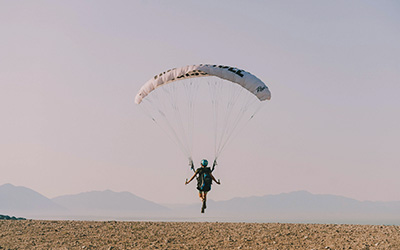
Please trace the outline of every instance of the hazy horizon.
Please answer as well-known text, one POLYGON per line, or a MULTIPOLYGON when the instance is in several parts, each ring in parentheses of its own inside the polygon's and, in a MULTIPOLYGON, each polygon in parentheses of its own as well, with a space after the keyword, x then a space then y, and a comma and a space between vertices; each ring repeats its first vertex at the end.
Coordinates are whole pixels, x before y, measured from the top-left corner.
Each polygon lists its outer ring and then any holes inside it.
MULTIPOLYGON (((161 2, 133 1, 12 1, 0 1, 0 112, 2 119, 0 125, 1 185, 7 183, 31 188, 50 198, 58 196, 96 190, 126 191, 158 203, 198 203, 196 184, 184 185, 185 179, 191 176, 187 160, 172 141, 134 104, 134 97, 141 86, 154 75, 174 67, 202 63, 223 64, 245 69, 263 80, 272 91, 272 98, 221 155, 215 175, 221 179, 222 185, 214 185, 208 198, 219 201, 237 197, 258 196, 304 190, 317 194, 333 194, 364 201, 400 201, 400 160, 398 156, 400 117, 400 46, 400 3, 396 1, 261 1, 209 1, 183 3, 176 1, 161 2)), ((210 145, 197 145, 197 155, 210 145)), ((197 166, 201 159, 194 159, 197 166)))
POLYGON ((0 185, 0 214, 12 215, 30 219, 61 220, 119 220, 128 221, 132 220, 139 221, 188 221, 249 222, 270 223, 274 222, 285 223, 311 223, 350 224, 399 225, 399 218, 400 201, 394 202, 363 202, 347 197, 331 195, 318 195, 305 191, 300 191, 273 195, 244 197, 221 201, 208 200, 207 205, 208 209, 206 214, 199 214, 200 203, 176 204, 161 204, 152 202, 128 192, 115 192, 110 190, 86 192, 73 195, 67 195, 49 199, 26 187, 17 187, 10 185, 0 185))
MULTIPOLYGON (((193 204, 198 204, 198 200, 178 203, 160 203, 151 200, 146 197, 138 196, 134 193, 131 191, 123 190, 119 191, 115 191, 111 189, 104 189, 100 190, 93 189, 95 190, 91 190, 79 191, 74 193, 70 193, 59 195, 57 195, 53 197, 50 197, 43 195, 47 198, 51 200, 57 198, 65 196, 72 196, 89 193, 100 192, 105 192, 110 191, 114 193, 121 193, 128 192, 140 198, 145 199, 152 202, 156 202, 156 203, 161 205, 165 205, 170 204, 168 205, 193 204)), ((382 201, 363 200, 359 200, 355 198, 351 197, 344 196, 325 193, 313 193, 307 190, 292 190, 292 191, 276 193, 272 194, 257 195, 243 196, 239 196, 233 197, 223 200, 215 200, 211 198, 207 200, 216 201, 228 201, 232 199, 241 198, 261 197, 271 195, 273 196, 294 193, 300 193, 304 192, 309 193, 313 195, 331 195, 357 200, 355 201, 366 202, 380 202, 382 201)), ((12 183, 3 183, 5 184, 0 184, 0 187, 4 185, 10 185, 14 187, 21 188, 27 188, 36 191, 26 186, 13 185, 12 183)), ((393 200, 394 203, 395 202, 400 202, 400 200, 393 200)), ((393 201, 388 201, 388 202, 392 202, 393 201)), ((44 194, 39 193, 42 195, 44 194)))

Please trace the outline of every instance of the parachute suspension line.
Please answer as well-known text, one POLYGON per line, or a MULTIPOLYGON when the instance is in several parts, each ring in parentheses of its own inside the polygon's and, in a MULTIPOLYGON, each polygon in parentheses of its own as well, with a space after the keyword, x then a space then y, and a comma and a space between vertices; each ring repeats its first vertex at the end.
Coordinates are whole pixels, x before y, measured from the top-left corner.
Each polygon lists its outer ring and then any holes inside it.
MULTIPOLYGON (((139 105, 144 114, 150 118, 151 120, 157 124, 158 124, 156 118, 152 114, 149 109, 146 105, 139 105)), ((147 100, 147 98, 145 103, 144 101, 145 104, 147 102, 150 103, 149 105, 151 105, 152 102, 151 99, 147 100)))
POLYGON ((169 136, 171 140, 175 142, 187 158, 190 158, 190 153, 185 146, 174 127, 171 123, 166 114, 166 111, 168 114, 168 106, 165 99, 171 91, 167 88, 161 88, 152 92, 150 97, 149 96, 143 100, 140 106, 144 107, 143 109, 147 111, 150 115, 151 119, 169 136), (160 93, 161 89, 168 94, 167 95, 160 93))
MULTIPOLYGON (((218 82, 214 82, 210 87, 210 92, 213 99, 213 103, 214 123, 214 159, 217 159, 219 154, 218 151, 218 145, 219 145, 221 140, 222 140, 223 135, 224 134, 219 131, 220 130, 221 122, 219 118, 220 108, 220 102, 219 102, 222 90, 222 84, 218 84, 218 82)), ((227 113, 226 111, 225 114, 227 113)), ((222 122, 224 121, 223 119, 222 122)))
MULTIPOLYGON (((194 111, 196 100, 197 95, 198 85, 193 82, 193 80, 189 80, 191 81, 187 84, 185 84, 185 94, 186 94, 188 110, 186 111, 188 112, 187 117, 188 117, 187 122, 187 130, 190 155, 189 156, 189 161, 193 162, 193 144, 194 124, 194 116, 195 112, 194 111)), ((192 170, 194 170, 193 168, 192 166, 192 170)))
MULTIPOLYGON (((219 101, 222 97, 226 97, 226 95, 221 95, 222 92, 226 93, 226 88, 223 92, 223 85, 220 80, 219 82, 209 83, 209 87, 212 105, 213 112, 214 116, 213 115, 214 135, 214 150, 215 160, 219 154, 219 149, 222 142, 224 138, 226 128, 229 120, 230 113, 231 101, 227 103, 227 108, 222 107, 224 114, 221 114, 224 119, 220 119, 219 114, 220 116, 220 107, 219 101)), ((232 98, 232 95, 229 96, 232 98)))
POLYGON ((222 88, 221 84, 217 84, 221 81, 220 79, 219 82, 217 80, 213 82, 208 81, 209 90, 210 94, 213 113, 214 136, 214 158, 213 165, 211 171, 213 172, 215 169, 218 156, 218 148, 217 150, 219 119, 218 120, 219 114, 219 98, 221 91, 222 93, 222 88))
MULTIPOLYGON (((166 93, 161 96, 166 97, 164 98, 158 98, 164 102, 162 104, 157 106, 160 112, 162 108, 163 109, 167 110, 167 107, 172 107, 172 111, 174 111, 175 116, 178 116, 177 112, 179 112, 177 105, 174 101, 172 97, 176 91, 176 86, 168 85, 163 88, 160 88, 166 93), (170 106, 165 102, 169 101, 170 106)), ((163 117, 166 124, 176 141, 179 146, 184 153, 186 157, 190 158, 190 152, 189 152, 185 142, 184 134, 183 133, 183 138, 179 137, 179 135, 176 129, 176 126, 172 125, 170 120, 168 119, 169 115, 168 116, 163 113, 165 112, 163 112, 161 117, 163 117)), ((175 119, 175 121, 180 121, 177 119, 175 119)))
POLYGON ((214 114, 213 118, 214 132, 214 159, 217 160, 220 154, 233 138, 237 135, 239 131, 243 129, 247 123, 261 107, 261 103, 256 97, 246 90, 237 85, 226 82, 220 82, 222 81, 208 82, 213 112, 214 114), (252 113, 253 110, 250 109, 258 106, 256 112, 252 113), (248 119, 244 118, 248 116, 248 119))
POLYGON ((254 116, 262 109, 263 105, 259 104, 261 105, 257 105, 257 107, 255 111, 253 113, 248 120, 249 122, 252 118, 253 119, 254 116))
MULTIPOLYGON (((240 112, 233 123, 229 131, 229 134, 225 140, 224 144, 220 147, 220 152, 222 152, 225 147, 234 137, 240 133, 240 132, 246 125, 254 116, 257 111, 250 116, 249 118, 244 121, 244 124, 238 128, 239 125, 248 110, 249 107, 255 105, 256 102, 259 102, 253 96, 247 95, 247 96, 244 101, 245 105, 241 106, 240 112)), ((261 103, 259 103, 257 109, 258 110, 260 109, 261 105, 261 103)))
POLYGON ((221 88, 219 87, 218 89, 218 85, 217 82, 210 82, 209 80, 208 84, 210 92, 210 95, 213 112, 214 138, 214 159, 216 160, 217 155, 217 151, 218 127, 218 115, 219 111, 218 107, 218 105, 219 107, 217 95, 218 97, 218 92, 221 88))
MULTIPOLYGON (((236 86, 232 88, 225 88, 224 90, 230 89, 231 91, 229 98, 226 104, 226 108, 223 109, 226 110, 222 123, 221 130, 222 131, 220 137, 218 141, 216 158, 218 157, 222 150, 222 148, 226 140, 229 133, 229 129, 230 121, 232 116, 232 112, 234 109, 236 103, 241 91, 244 89, 242 88, 235 88, 236 86)), ((227 93, 227 91, 221 91, 221 93, 227 93)))
POLYGON ((181 138, 182 144, 187 154, 188 159, 192 161, 193 145, 194 115, 195 99, 197 91, 198 86, 191 81, 186 81, 182 83, 184 95, 175 95, 178 91, 177 89, 179 85, 169 84, 170 88, 172 89, 174 94, 167 95, 168 97, 174 112, 175 120, 177 127, 177 131, 176 133, 179 139, 178 134, 182 134, 181 138), (182 119, 182 115, 186 118, 187 119, 182 119), (179 99, 180 96, 183 99, 179 99), (179 100, 182 103, 178 103, 179 100), (183 112, 186 111, 187 113, 183 112))
MULTIPOLYGON (((180 107, 178 103, 178 99, 175 94, 169 94, 165 96, 169 96, 168 100, 169 100, 173 110, 175 119, 176 122, 178 127, 177 126, 178 131, 182 131, 182 143, 185 148, 186 149, 188 158, 190 158, 192 154, 190 144, 188 137, 188 132, 183 123, 180 107)), ((177 93, 177 85, 173 84, 168 85, 172 90, 173 93, 177 93)), ((186 85, 183 86, 186 88, 186 85)))

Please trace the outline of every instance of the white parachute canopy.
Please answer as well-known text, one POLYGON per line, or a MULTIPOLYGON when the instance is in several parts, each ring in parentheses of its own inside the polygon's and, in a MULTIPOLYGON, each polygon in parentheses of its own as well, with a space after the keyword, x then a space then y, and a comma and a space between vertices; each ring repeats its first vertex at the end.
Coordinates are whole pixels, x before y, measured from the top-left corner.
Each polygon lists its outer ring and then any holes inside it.
POLYGON ((268 100, 272 97, 267 86, 259 79, 255 76, 243 70, 232 67, 220 65, 215 65, 201 64, 199 65, 191 65, 179 68, 174 68, 155 76, 143 85, 139 92, 136 96, 135 101, 138 104, 152 91, 159 87, 169 83, 187 78, 191 78, 209 76, 215 76, 238 84, 252 93, 261 101, 268 100))
POLYGON ((199 130, 195 125, 194 121, 201 121, 201 127, 209 123, 213 127, 200 133, 203 139, 207 133, 214 143, 214 159, 217 159, 227 143, 238 130, 253 117, 259 109, 262 102, 271 98, 271 94, 268 88, 260 79, 248 72, 234 67, 219 65, 200 64, 171 69, 156 75, 142 86, 135 98, 135 102, 141 106, 150 117, 154 121, 174 140, 188 159, 192 161, 194 152, 193 147, 196 136, 194 132, 199 130), (208 86, 209 93, 204 92, 204 86, 208 86), (200 94, 199 103, 196 101, 200 94))

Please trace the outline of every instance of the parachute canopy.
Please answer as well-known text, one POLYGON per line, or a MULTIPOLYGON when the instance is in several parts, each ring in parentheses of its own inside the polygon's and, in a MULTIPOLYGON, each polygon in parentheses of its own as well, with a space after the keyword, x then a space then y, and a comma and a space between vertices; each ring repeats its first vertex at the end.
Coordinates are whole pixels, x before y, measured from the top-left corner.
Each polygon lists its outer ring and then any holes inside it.
POLYGON ((244 70, 233 67, 221 65, 199 64, 170 69, 155 76, 144 84, 135 97, 135 101, 156 124, 160 126, 180 148, 187 158, 191 161, 195 158, 212 158, 217 159, 227 143, 250 121, 259 110, 265 101, 271 99, 271 94, 268 88, 259 78, 244 70), (213 149, 214 152, 206 152, 213 149))
POLYGON ((248 72, 234 67, 219 65, 199 64, 201 65, 190 65, 178 68, 174 68, 159 74, 155 76, 144 84, 136 96, 135 99, 136 104, 140 104, 145 97, 152 91, 161 86, 179 80, 190 78, 213 76, 227 80, 238 84, 253 94, 261 101, 268 100, 271 98, 271 94, 268 88, 260 79, 248 72))

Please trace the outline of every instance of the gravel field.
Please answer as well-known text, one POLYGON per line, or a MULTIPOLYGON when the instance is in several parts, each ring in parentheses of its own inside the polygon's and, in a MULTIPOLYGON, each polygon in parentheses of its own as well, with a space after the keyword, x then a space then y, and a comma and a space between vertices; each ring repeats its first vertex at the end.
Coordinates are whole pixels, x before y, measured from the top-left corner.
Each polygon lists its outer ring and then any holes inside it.
POLYGON ((105 222, 93 221, 43 221, 37 220, 15 221, 2 220, 0 224, 0 249, 141 249, 282 249, 393 249, 400 250, 400 226, 316 224, 249 223, 185 222, 123 222, 109 221, 105 222))

